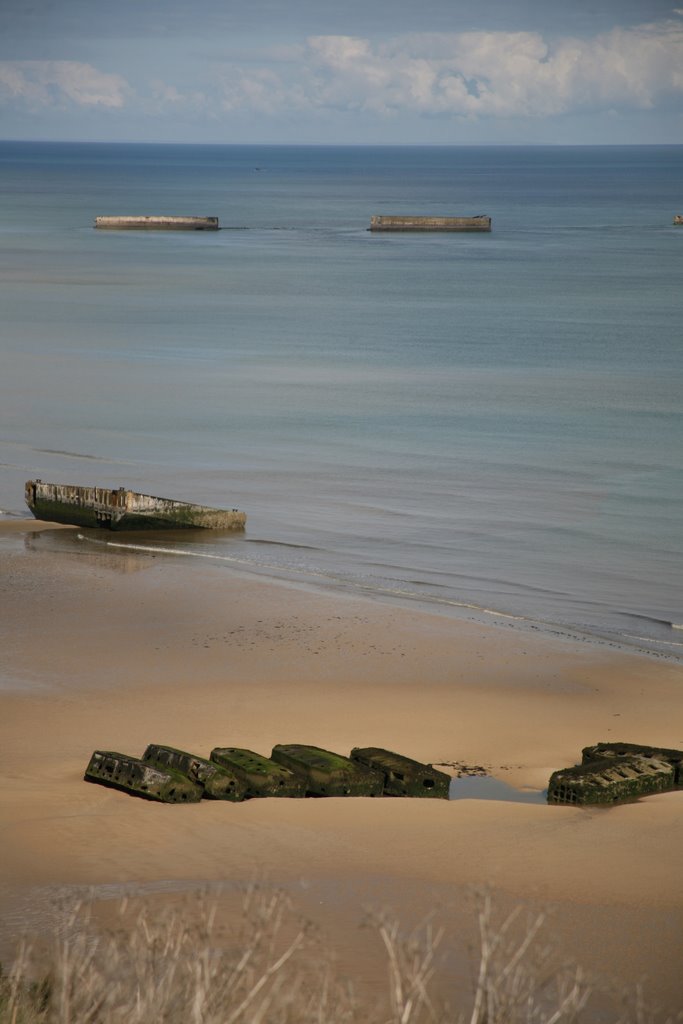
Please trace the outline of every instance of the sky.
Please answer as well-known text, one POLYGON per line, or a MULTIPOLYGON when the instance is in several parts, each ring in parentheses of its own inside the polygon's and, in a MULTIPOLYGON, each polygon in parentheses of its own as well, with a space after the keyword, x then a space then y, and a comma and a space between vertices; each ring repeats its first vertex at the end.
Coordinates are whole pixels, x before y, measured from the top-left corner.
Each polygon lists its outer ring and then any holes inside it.
POLYGON ((683 142, 683 9, 663 0, 0 0, 0 139, 238 143, 457 145, 472 144, 646 144, 683 142))

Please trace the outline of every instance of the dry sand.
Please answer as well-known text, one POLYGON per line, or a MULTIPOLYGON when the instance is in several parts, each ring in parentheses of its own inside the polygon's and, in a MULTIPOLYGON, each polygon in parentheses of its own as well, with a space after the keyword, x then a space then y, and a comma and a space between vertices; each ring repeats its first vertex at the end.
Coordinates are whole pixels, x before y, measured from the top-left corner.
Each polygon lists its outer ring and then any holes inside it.
POLYGON ((466 894, 473 885, 490 885, 502 909, 518 902, 550 910, 552 931, 570 958, 622 985, 645 977, 655 999, 675 1009, 682 1005, 683 903, 683 792, 664 794, 604 811, 486 800, 255 800, 240 804, 158 805, 83 782, 83 771, 93 748, 140 754, 148 742, 160 742, 207 755, 213 746, 240 745, 268 754, 275 742, 310 743, 343 752, 364 744, 388 747, 424 761, 477 764, 519 789, 542 791, 552 770, 577 762, 582 745, 609 739, 683 747, 682 666, 573 639, 476 622, 240 575, 221 565, 59 543, 59 535, 17 522, 0 527, 0 598, 3 657, 0 667, 0 912, 0 956, 23 926, 48 928, 48 898, 60 887, 94 886, 99 898, 128 890, 158 901, 205 883, 223 883, 230 893, 256 875, 290 890, 302 911, 318 922, 340 956, 340 968, 371 985, 384 975, 383 959, 374 937, 358 929, 366 905, 385 906, 409 923, 436 907, 465 945, 474 931, 466 894))

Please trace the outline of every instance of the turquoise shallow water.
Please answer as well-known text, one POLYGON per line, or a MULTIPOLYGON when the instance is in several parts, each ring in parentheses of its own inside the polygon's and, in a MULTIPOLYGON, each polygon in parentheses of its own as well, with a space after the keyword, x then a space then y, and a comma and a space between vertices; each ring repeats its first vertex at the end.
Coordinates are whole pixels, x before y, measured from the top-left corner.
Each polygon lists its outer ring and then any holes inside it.
POLYGON ((681 536, 683 356, 680 295, 683 231, 671 225, 680 204, 683 147, 397 149, 133 146, 4 143, 0 145, 0 506, 7 515, 23 514, 23 482, 30 477, 77 483, 99 483, 247 510, 247 535, 142 540, 247 569, 477 613, 484 609, 598 635, 676 656, 683 648, 683 556, 681 536), (366 230, 372 213, 491 214, 492 235, 373 235, 366 230), (91 228, 95 215, 117 213, 212 214, 225 226, 218 234, 104 233, 91 228))

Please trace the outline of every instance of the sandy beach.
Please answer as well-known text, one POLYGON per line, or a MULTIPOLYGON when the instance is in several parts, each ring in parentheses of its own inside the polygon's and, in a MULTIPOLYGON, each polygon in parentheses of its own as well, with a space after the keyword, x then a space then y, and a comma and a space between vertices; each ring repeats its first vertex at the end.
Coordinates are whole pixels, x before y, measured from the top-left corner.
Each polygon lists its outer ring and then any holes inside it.
POLYGON ((427 762, 473 764, 527 794, 543 790, 552 771, 577 762, 586 744, 610 739, 682 748, 681 665, 572 638, 472 621, 236 573, 223 565, 58 543, 37 524, 16 520, 0 527, 0 592, 3 659, 0 669, 0 868, 0 960, 24 927, 46 928, 50 899, 60 888, 92 889, 98 899, 125 891, 159 901, 208 883, 234 891, 257 876, 288 890, 299 908, 319 924, 338 953, 340 969, 370 985, 385 973, 380 950, 359 926, 366 906, 384 906, 408 923, 437 907, 467 946, 474 929, 468 896, 472 886, 488 885, 503 908, 519 903, 548 910, 553 934, 569 958, 622 986, 644 979, 656 1001, 673 1010, 682 1006, 683 890, 679 860, 683 831, 683 792, 668 793, 602 811, 498 800, 254 800, 241 804, 158 805, 82 781, 93 748, 140 755, 148 742, 165 743, 207 756, 213 746, 238 745, 268 754, 275 743, 308 742, 347 754, 353 746, 378 745, 427 762))

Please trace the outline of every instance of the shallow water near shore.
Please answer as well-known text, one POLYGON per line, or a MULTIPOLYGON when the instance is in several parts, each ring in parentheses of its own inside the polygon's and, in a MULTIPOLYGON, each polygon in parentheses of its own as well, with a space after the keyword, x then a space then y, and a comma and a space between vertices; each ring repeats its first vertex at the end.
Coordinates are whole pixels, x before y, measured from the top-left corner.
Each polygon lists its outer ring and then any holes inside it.
POLYGON ((493 800, 518 803, 547 804, 547 790, 524 790, 518 789, 501 780, 489 775, 465 775, 459 778, 453 778, 449 786, 449 800, 473 799, 478 800, 493 800))
POLYGON ((577 631, 673 657, 683 656, 683 547, 679 525, 683 483, 683 375, 679 307, 682 230, 672 227, 683 166, 683 147, 400 149, 4 144, 0 144, 0 262, 4 325, 0 390, 0 507, 9 518, 24 514, 23 485, 27 478, 112 486, 247 511, 245 535, 98 535, 54 541, 177 557, 469 614, 577 631), (491 235, 378 236, 366 231, 373 213, 491 214, 491 235), (91 228, 96 214, 217 214, 226 230, 215 233, 103 233, 91 228))

